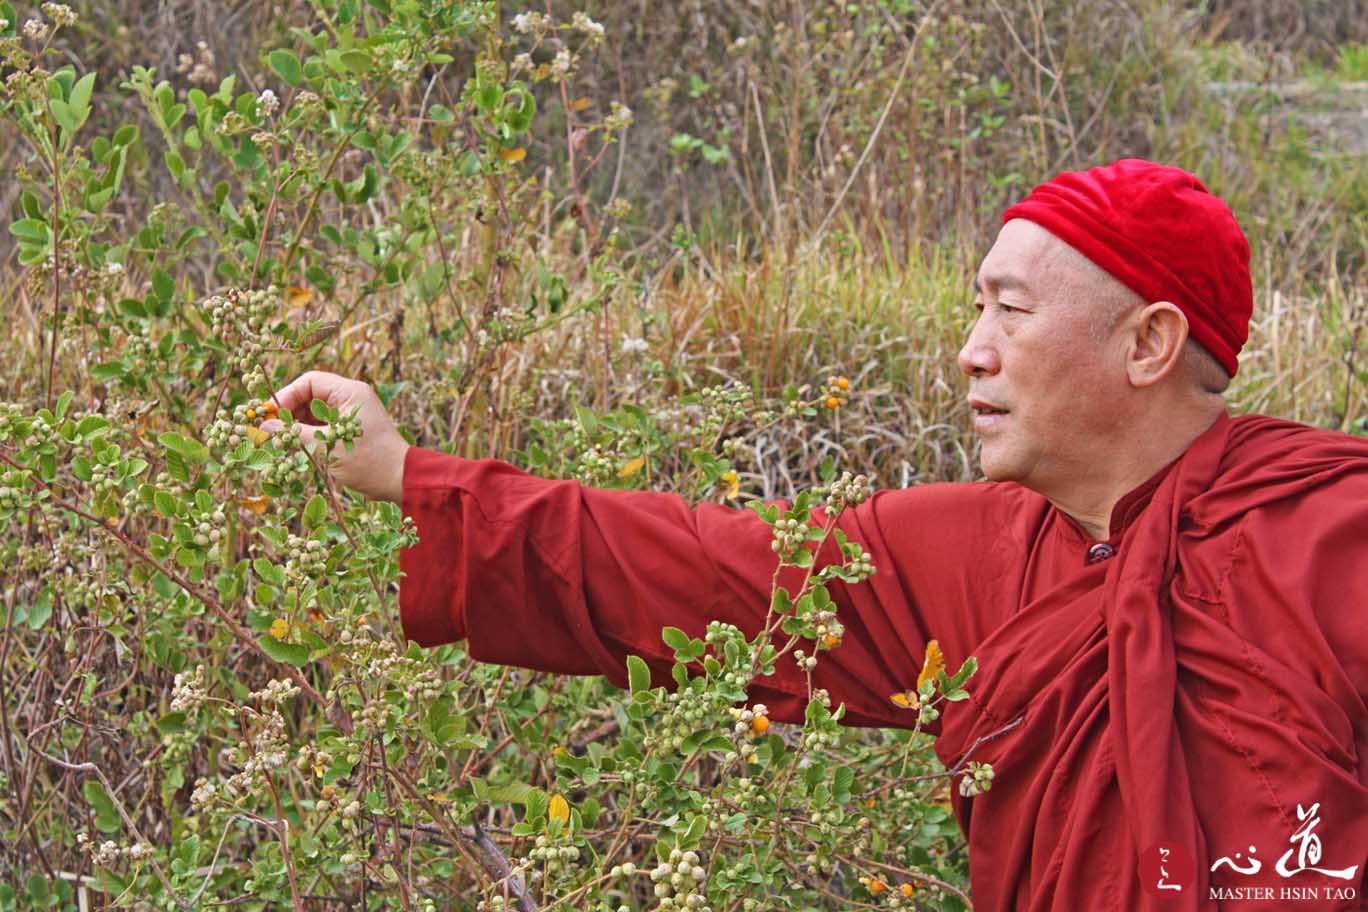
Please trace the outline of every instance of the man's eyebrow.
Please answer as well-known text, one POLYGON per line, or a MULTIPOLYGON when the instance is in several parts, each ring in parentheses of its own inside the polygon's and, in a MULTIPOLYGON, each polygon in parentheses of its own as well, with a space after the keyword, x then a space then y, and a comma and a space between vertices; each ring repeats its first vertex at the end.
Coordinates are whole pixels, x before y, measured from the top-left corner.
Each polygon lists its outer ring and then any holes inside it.
MULTIPOLYGON (((1008 273, 986 275, 984 279, 985 283, 998 290, 1019 290, 1027 287, 1027 283, 1015 274, 1008 273)), ((982 287, 976 274, 973 280, 973 288, 976 294, 982 294, 982 287)))

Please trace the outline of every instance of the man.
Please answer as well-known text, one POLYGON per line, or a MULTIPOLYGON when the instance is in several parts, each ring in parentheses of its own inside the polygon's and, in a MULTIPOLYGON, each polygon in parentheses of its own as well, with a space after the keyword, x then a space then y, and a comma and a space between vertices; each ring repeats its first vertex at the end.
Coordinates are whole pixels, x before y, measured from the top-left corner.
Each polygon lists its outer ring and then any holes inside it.
MULTIPOLYGON (((831 586, 847 633, 817 674, 854 725, 907 724, 888 696, 914 681, 928 638, 938 638, 952 667, 971 653, 981 661, 970 700, 947 707, 936 749, 949 765, 971 751, 998 771, 991 791, 955 804, 970 846, 972 888, 977 909, 1360 908, 1368 833, 1368 441, 1258 416, 1229 418, 1220 394, 1236 369, 1252 306, 1248 244, 1228 208, 1187 172, 1131 159, 1054 178, 1004 214, 1004 226, 976 275, 978 319, 960 355, 988 482, 878 492, 839 523, 868 552, 879 573, 861 586, 831 586)), ((300 414, 314 396, 344 409, 359 403, 366 436, 334 469, 341 483, 402 504, 423 540, 402 557, 401 613, 407 635, 425 645, 467 638, 474 658, 568 673, 602 673, 623 684, 623 655, 636 652, 663 670, 671 661, 658 632, 668 622, 697 633, 714 617, 754 631, 766 612, 773 561, 768 528, 747 510, 688 505, 667 493, 602 491, 533 477, 496 460, 466 460, 405 446, 366 385, 310 372, 279 393, 280 405, 300 414)), ((801 718, 804 686, 791 665, 754 688, 776 718, 801 718)))

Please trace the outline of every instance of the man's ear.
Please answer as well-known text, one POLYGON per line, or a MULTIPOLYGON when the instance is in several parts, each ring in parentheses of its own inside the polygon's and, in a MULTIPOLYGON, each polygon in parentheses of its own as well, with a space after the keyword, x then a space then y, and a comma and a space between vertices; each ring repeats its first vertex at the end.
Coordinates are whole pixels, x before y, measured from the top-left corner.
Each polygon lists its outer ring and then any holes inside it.
POLYGON ((1131 345, 1126 365, 1128 378, 1134 387, 1148 387, 1160 382, 1178 368, 1189 333, 1187 319, 1177 306, 1167 301, 1160 301, 1148 305, 1140 310, 1131 321, 1131 345))

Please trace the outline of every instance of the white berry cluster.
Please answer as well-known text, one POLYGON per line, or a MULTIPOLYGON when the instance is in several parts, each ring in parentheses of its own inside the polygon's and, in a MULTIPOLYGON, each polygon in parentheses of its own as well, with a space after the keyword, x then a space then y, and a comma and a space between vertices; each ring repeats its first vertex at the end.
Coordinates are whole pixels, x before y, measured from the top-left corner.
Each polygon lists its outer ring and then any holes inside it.
POLYGON ((766 733, 769 727, 768 710, 765 704, 756 704, 749 708, 731 707, 730 712, 734 719, 730 736, 737 756, 746 763, 756 762, 756 750, 753 739, 766 733))
POLYGON ((260 701, 263 706, 274 707, 281 705, 299 693, 299 686, 292 681, 285 679, 273 679, 262 689, 251 693, 252 698, 260 701))
POLYGON ((211 334, 228 347, 227 366, 231 372, 242 374, 250 370, 256 359, 274 340, 270 331, 270 321, 277 307, 280 292, 273 285, 269 288, 246 291, 231 289, 225 294, 212 296, 203 304, 209 314, 211 334))
POLYGON ((876 573, 868 554, 858 542, 847 542, 845 547, 848 555, 844 570, 853 577, 852 582, 863 582, 876 573))
POLYGON ((48 443, 55 443, 58 439, 58 430, 57 426, 47 421, 43 416, 39 415, 29 420, 28 425, 26 445, 40 445, 48 443))
POLYGON ((666 710, 647 738, 648 744, 659 745, 667 750, 680 750, 686 738, 701 727, 705 719, 709 718, 716 702, 707 692, 690 687, 665 695, 666 710))
POLYGON ((617 468, 615 461, 598 445, 592 445, 579 456, 579 467, 575 474, 581 483, 592 486, 599 485, 609 482, 616 476, 617 468))
POLYGON ((751 393, 749 389, 734 382, 725 386, 707 387, 700 391, 700 397, 705 409, 701 428, 706 437, 713 438, 728 424, 745 420, 753 405, 751 393))
POLYGON ((16 432, 22 412, 18 404, 11 402, 0 402, 0 441, 8 441, 16 432))
POLYGON ((968 772, 961 778, 958 789, 961 796, 972 797, 990 789, 994 775, 993 768, 989 764, 970 761, 968 765, 968 772))
POLYGON ((291 482, 297 480, 302 481, 313 469, 303 448, 300 424, 291 424, 289 433, 279 435, 275 438, 276 446, 287 450, 262 473, 263 481, 287 490, 291 482))
MULTIPOLYGON (((220 769, 239 764, 240 769, 218 783, 203 777, 197 779, 191 798, 192 807, 199 811, 208 810, 221 801, 232 802, 241 796, 254 794, 264 778, 280 770, 288 760, 288 744, 284 719, 278 709, 272 708, 264 714, 243 706, 243 711, 261 721, 259 726, 248 738, 231 748, 225 748, 220 754, 220 769)), ((295 685, 284 682, 274 681, 253 695, 270 707, 297 692, 295 685)))
POLYGON ((326 573, 327 555, 323 542, 316 539, 306 538, 290 533, 287 540, 286 548, 285 575, 290 582, 297 583, 319 580, 326 573))
POLYGON ((783 555, 790 554, 808 540, 808 525, 790 516, 786 516, 776 521, 773 527, 773 536, 772 549, 777 553, 783 555))
POLYGON ((652 871, 650 876, 655 885, 654 892, 659 901, 658 910, 694 910, 698 912, 708 912, 706 896, 700 890, 706 887, 707 871, 701 866, 698 854, 693 851, 681 851, 677 848, 671 850, 668 862, 663 862, 652 871))
POLYGON ((804 732, 802 739, 802 750, 806 752, 815 752, 825 748, 834 748, 839 742, 839 736, 835 731, 811 730, 804 732))
POLYGON ((149 845, 140 842, 129 846, 121 846, 111 840, 97 844, 91 840, 87 833, 81 832, 76 837, 78 847, 89 854, 94 864, 107 867, 125 858, 136 862, 154 854, 154 849, 149 845))
POLYGON ((9 471, 0 477, 0 511, 22 509, 27 503, 24 487, 24 473, 17 471, 9 471))
POLYGON ((91 478, 89 482, 97 499, 113 494, 121 489, 122 474, 117 465, 111 465, 100 462, 96 462, 91 465, 91 478))
POLYGON ((342 444, 353 443, 362 435, 363 429, 359 418, 356 414, 340 415, 337 420, 316 432, 315 438, 323 448, 323 452, 331 452, 334 444, 342 444))
POLYGON ((192 513, 191 520, 193 524, 193 542, 200 547, 210 548, 218 545, 223 537, 222 526, 226 520, 226 514, 222 507, 218 506, 210 510, 192 513))
POLYGON ((869 479, 863 474, 853 476, 847 471, 831 484, 829 488, 819 488, 818 491, 826 495, 825 502, 827 513, 834 515, 848 506, 857 506, 866 500, 871 492, 869 479))
POLYGON ((174 678, 170 708, 174 712, 188 712, 201 706, 209 697, 204 685, 204 666, 198 666, 194 669, 177 673, 174 678))
POLYGON ((548 874, 553 875, 564 869, 572 868, 580 857, 580 851, 577 846, 565 844, 557 844, 558 840, 553 839, 547 835, 542 835, 537 837, 534 847, 529 852, 529 857, 543 865, 548 874))

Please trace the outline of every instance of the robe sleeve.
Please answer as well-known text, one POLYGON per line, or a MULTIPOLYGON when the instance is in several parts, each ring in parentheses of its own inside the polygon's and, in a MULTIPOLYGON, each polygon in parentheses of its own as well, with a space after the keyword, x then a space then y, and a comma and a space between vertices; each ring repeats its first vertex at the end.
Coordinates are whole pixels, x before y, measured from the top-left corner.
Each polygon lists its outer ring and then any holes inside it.
MULTIPOLYGON (((421 541, 401 554, 400 614, 406 635, 426 647, 464 638, 476 660, 569 674, 602 674, 618 686, 626 686, 625 656, 636 653, 648 662, 656 684, 668 683, 672 654, 659 635, 667 624, 701 637, 709 620, 727 621, 752 636, 766 620, 776 562, 770 528, 752 510, 707 503, 694 508, 676 494, 596 489, 572 481, 544 480, 498 460, 469 460, 411 446, 405 461, 402 512, 413 519, 421 541)), ((877 573, 865 583, 827 585, 846 633, 839 647, 821 654, 813 685, 827 688, 834 704, 845 702, 849 724, 911 726, 913 713, 892 705, 889 695, 915 684, 929 638, 938 637, 952 671, 1007 606, 977 596, 986 579, 989 591, 1002 592, 992 554, 1012 549, 1006 513, 1011 504, 994 485, 937 484, 914 489, 877 492, 856 509, 844 511, 838 527, 867 550, 877 573)), ((806 703, 806 685, 791 657, 783 658, 775 675, 755 681, 751 699, 765 703, 776 720, 800 720, 806 703)), ((829 539, 818 557, 818 567, 839 557, 838 545, 829 539)), ((801 571, 791 567, 780 580, 793 594, 801 583, 801 571)))

